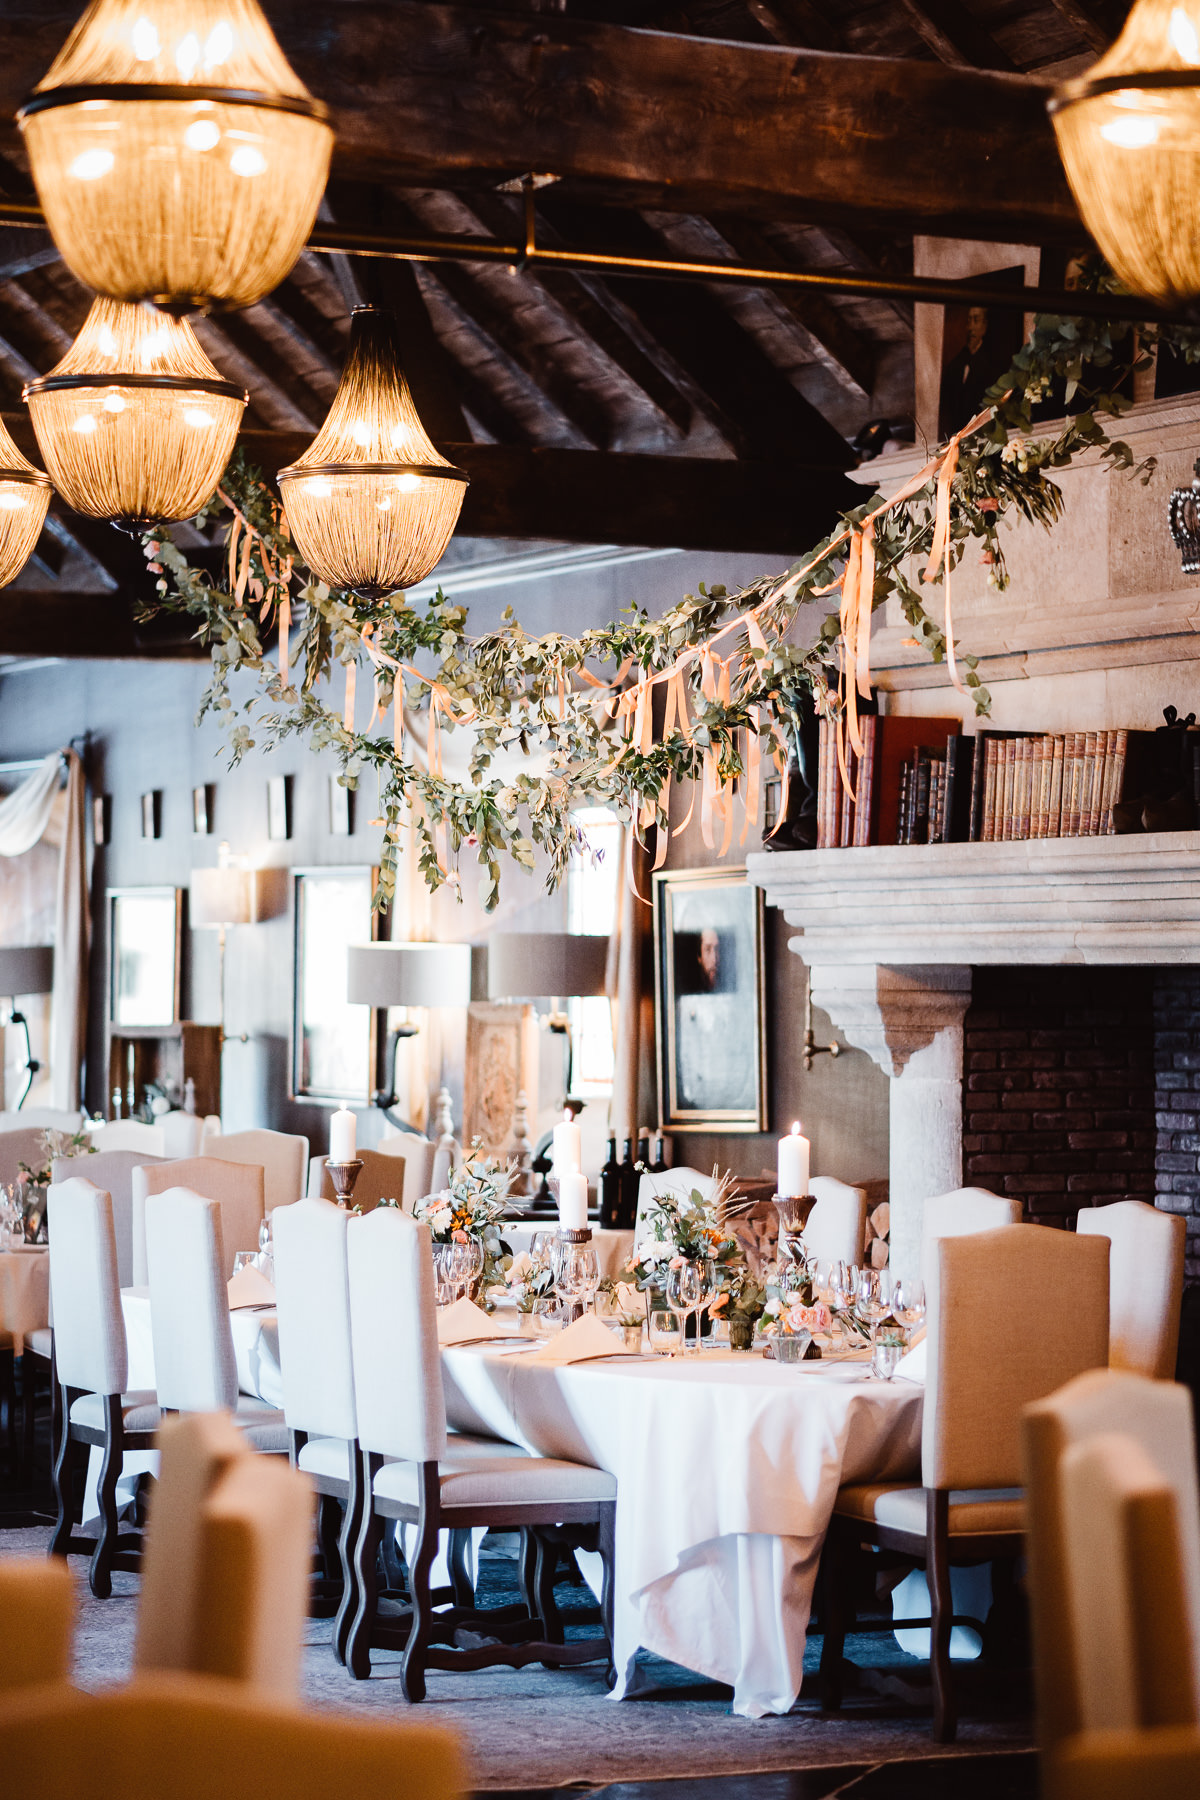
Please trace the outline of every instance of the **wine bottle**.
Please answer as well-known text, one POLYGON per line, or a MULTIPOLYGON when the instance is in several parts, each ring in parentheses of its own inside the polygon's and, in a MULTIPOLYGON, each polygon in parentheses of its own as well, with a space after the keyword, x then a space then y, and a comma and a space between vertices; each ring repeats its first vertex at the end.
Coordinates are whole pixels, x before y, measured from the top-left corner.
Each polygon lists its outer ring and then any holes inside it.
POLYGON ((656 1135, 654 1141, 654 1152, 653 1161, 650 1166, 652 1173, 664 1173, 668 1166, 666 1160, 666 1142, 664 1134, 660 1131, 656 1135))
POLYGON ((640 1176, 635 1166, 633 1151, 633 1137, 626 1137, 623 1142, 622 1156, 620 1168, 621 1192, 619 1228, 627 1230, 635 1228, 640 1176))
POLYGON ((607 1156, 600 1173, 600 1224, 602 1229, 617 1229, 622 1209, 622 1173, 617 1160, 616 1135, 610 1134, 607 1141, 607 1156))

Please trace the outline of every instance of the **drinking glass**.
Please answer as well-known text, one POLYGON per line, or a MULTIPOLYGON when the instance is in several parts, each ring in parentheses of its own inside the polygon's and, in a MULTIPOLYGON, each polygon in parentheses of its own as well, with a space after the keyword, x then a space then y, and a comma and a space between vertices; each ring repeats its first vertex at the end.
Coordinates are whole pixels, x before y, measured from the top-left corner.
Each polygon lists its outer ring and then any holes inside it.
POLYGON ((233 1271, 234 1277, 247 1268, 257 1266, 257 1252, 249 1250, 240 1250, 235 1253, 233 1271))
POLYGON ((686 1354, 686 1320, 693 1312, 698 1310, 701 1298, 701 1277, 698 1265, 691 1260, 682 1260, 668 1268, 666 1295, 669 1308, 680 1320, 680 1345, 682 1354, 686 1354))
POLYGON ((903 1278, 896 1281, 892 1295, 892 1311, 898 1322, 910 1333, 919 1328, 926 1316, 926 1303, 924 1285, 918 1278, 903 1278))
POLYGON ((659 1308, 651 1310, 648 1316, 648 1339, 651 1350, 658 1355, 674 1356, 677 1352, 681 1338, 680 1318, 671 1311, 659 1308))
POLYGON ((698 1355, 703 1349, 702 1326, 705 1312, 712 1306, 720 1291, 715 1262, 709 1258, 702 1258, 695 1265, 698 1271, 700 1294, 696 1310, 696 1349, 698 1355))
POLYGON ((871 1341, 874 1347, 878 1323, 890 1312, 890 1281, 886 1280, 886 1272, 861 1267, 857 1273, 857 1282, 855 1302, 858 1315, 869 1325, 871 1341))
POLYGON ((590 1243, 564 1244, 561 1252, 556 1283, 559 1294, 570 1306, 581 1305, 585 1312, 592 1305, 600 1278, 600 1269, 597 1251, 590 1243))
POLYGON ((455 1299, 469 1298, 474 1284, 482 1273, 484 1260, 482 1243, 475 1239, 469 1239, 466 1243, 457 1242, 452 1245, 451 1273, 455 1299))

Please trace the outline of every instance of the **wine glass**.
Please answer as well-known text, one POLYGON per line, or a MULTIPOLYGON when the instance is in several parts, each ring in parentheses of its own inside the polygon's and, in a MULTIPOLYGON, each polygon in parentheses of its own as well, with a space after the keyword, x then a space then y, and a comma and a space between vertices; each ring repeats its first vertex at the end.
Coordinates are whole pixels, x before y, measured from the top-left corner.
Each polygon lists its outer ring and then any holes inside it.
POLYGON ((906 1334, 913 1332, 923 1324, 926 1316, 926 1300, 923 1282, 917 1278, 901 1278, 896 1281, 892 1295, 892 1311, 898 1322, 905 1328, 906 1334))
POLYGON ((702 1288, 700 1271, 696 1263, 687 1259, 682 1259, 669 1266, 667 1277, 666 1296, 669 1307, 680 1321, 680 1338, 681 1354, 686 1355, 686 1319, 699 1307, 702 1288))
POLYGON ((482 1273, 484 1260, 482 1244, 476 1239, 469 1239, 465 1242, 456 1242, 452 1247, 451 1270, 455 1299, 469 1298, 475 1282, 482 1273))
POLYGON ((586 1312, 593 1304, 600 1277, 599 1257, 595 1248, 588 1243, 565 1245, 562 1250, 557 1279, 558 1292, 573 1307, 578 1305, 586 1312))
POLYGON ((261 1254, 272 1250, 272 1214, 268 1211, 264 1215, 260 1223, 258 1235, 258 1249, 261 1254))
POLYGON ((720 1287, 717 1276, 716 1263, 710 1258, 701 1258, 696 1264, 699 1280, 700 1294, 696 1310, 696 1348, 698 1355, 703 1348, 702 1324, 705 1312, 710 1308, 720 1292, 720 1287))
POLYGON ((857 1273, 857 1284, 855 1298, 856 1309, 859 1315, 870 1327, 871 1342, 874 1347, 878 1324, 890 1311, 890 1282, 885 1279, 886 1272, 861 1267, 857 1273))

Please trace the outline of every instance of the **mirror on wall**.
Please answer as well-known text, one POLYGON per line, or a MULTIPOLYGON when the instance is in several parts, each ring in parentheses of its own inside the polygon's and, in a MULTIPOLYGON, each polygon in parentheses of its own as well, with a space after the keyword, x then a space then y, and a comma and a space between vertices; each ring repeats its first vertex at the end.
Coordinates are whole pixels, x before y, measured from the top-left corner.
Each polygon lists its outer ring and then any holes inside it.
POLYGON ((376 1016, 372 1008, 347 1002, 347 955, 350 945, 368 943, 377 936, 378 915, 372 909, 379 869, 367 866, 294 870, 294 991, 292 1045, 292 1098, 368 1104, 375 1084, 376 1048, 376 1016))
POLYGON ((178 1021, 180 1005, 182 889, 174 886, 108 889, 109 929, 109 1018, 115 1026, 168 1026, 178 1021))

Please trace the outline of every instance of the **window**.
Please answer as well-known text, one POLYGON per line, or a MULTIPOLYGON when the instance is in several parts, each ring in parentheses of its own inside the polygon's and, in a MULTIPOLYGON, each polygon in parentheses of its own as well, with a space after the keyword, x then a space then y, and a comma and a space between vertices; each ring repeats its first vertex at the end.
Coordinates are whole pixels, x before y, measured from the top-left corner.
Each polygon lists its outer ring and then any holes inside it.
MULTIPOLYGON (((590 850, 571 859, 567 884, 567 928, 570 933, 608 935, 616 923, 619 894, 622 835, 619 817, 606 807, 576 809, 573 818, 585 833, 590 850)), ((614 1064, 612 1008, 604 996, 572 998, 568 1003, 574 1056, 572 1090, 583 1099, 605 1096, 611 1092, 614 1064)))

